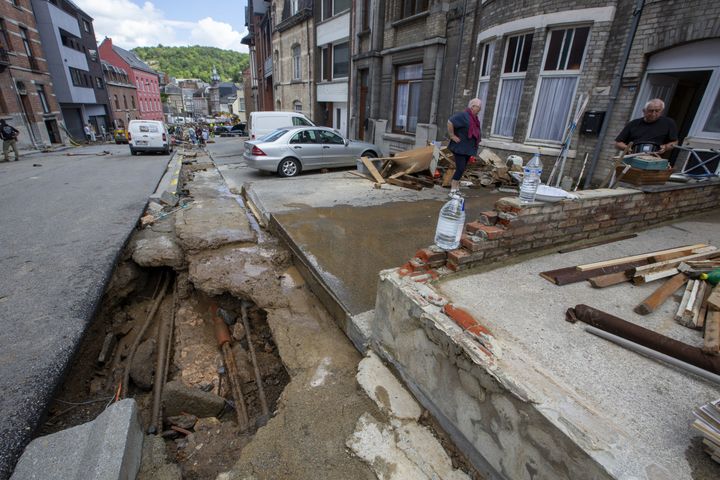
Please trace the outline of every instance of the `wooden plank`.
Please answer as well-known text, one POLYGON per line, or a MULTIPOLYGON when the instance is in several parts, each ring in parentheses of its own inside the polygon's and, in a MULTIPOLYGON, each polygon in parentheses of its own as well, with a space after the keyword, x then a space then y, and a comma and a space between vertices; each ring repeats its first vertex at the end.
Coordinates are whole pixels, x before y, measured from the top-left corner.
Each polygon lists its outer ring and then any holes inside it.
POLYGON ((713 287, 712 291, 706 301, 707 306, 709 310, 716 311, 720 311, 720 285, 713 287))
POLYGON ((419 191, 423 189, 423 187, 414 183, 405 181, 400 179, 396 178, 389 177, 386 182, 393 185, 410 189, 419 191))
POLYGON ((555 284, 560 286, 579 282, 603 275, 626 271, 633 272, 635 267, 647 264, 648 259, 643 259, 638 261, 590 270, 582 272, 577 270, 575 266, 558 269, 549 271, 541 272, 540 276, 555 284))
POLYGON ((720 354, 720 311, 708 311, 706 319, 704 335, 704 343, 701 349, 706 353, 717 355, 720 354))
POLYGON ((358 171, 354 170, 349 170, 348 173, 367 180, 373 182, 375 182, 375 180, 371 177, 364 174, 358 171))
POLYGON ((695 249, 709 246, 706 244, 697 244, 693 245, 690 245, 678 247, 671 249, 652 252, 609 260, 576 266, 578 270, 583 271, 626 263, 639 260, 649 259, 655 256, 669 253, 682 252, 686 251, 691 253, 695 249))
POLYGON ((426 178, 409 175, 405 175, 407 176, 400 177, 401 180, 410 181, 421 185, 426 188, 434 188, 435 182, 425 177, 426 178))
POLYGON ((380 173, 383 178, 384 178, 392 167, 393 163, 392 160, 386 160, 382 169, 380 173))
POLYGON ((658 262, 656 261, 645 266, 639 267, 634 271, 636 276, 646 272, 665 270, 672 267, 677 267, 681 263, 692 260, 697 260, 709 258, 716 256, 720 256, 720 251, 715 247, 704 247, 696 250, 704 250, 702 251, 694 252, 692 254, 668 260, 658 262))
POLYGON ((397 172, 389 177, 387 178, 393 179, 397 179, 401 177, 410 173, 411 169, 407 169, 400 172, 397 172))
POLYGON ((680 273, 665 282, 650 295, 635 307, 634 311, 641 315, 646 315, 653 312, 661 305, 676 291, 688 281, 688 277, 684 274, 680 273))
POLYGON ((633 283, 636 285, 640 285, 648 283, 675 275, 679 273, 678 268, 672 267, 664 270, 653 271, 644 273, 633 278, 633 283))
POLYGON ((361 157, 361 161, 369 171, 372 176, 376 182, 381 184, 385 183, 385 180, 375 166, 368 157, 361 157))
POLYGON ((688 321, 689 326, 693 328, 701 328, 702 326, 700 322, 700 311, 703 307, 706 292, 707 288, 707 283, 703 281, 698 281, 698 290, 696 298, 693 304, 693 307, 689 316, 688 321))
POLYGON ((629 281, 632 277, 631 271, 622 271, 614 273, 602 275, 588 279, 589 283, 595 288, 604 288, 610 286, 615 285, 629 281))
POLYGON ((601 240, 599 240, 572 247, 563 248, 557 251, 559 253, 567 253, 606 244, 614 242, 637 237, 637 234, 630 234, 601 240))
POLYGON ((442 184, 440 184, 444 187, 450 186, 451 184, 452 177, 454 176, 456 169, 452 168, 453 169, 447 169, 444 174, 442 180, 442 184))
POLYGON ((682 298, 677 311, 675 317, 674 317, 676 321, 682 321, 682 316, 685 310, 691 293, 693 289, 694 284, 697 280, 689 280, 687 284, 682 298))

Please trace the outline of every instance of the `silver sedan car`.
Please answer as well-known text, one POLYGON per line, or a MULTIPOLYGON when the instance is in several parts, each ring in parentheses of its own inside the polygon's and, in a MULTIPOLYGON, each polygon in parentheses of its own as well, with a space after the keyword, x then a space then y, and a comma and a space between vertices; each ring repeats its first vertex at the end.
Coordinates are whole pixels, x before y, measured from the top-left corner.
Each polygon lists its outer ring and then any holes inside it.
POLYGON ((296 176, 305 170, 335 167, 354 166, 358 158, 362 156, 377 158, 380 150, 377 146, 369 143, 347 139, 331 128, 314 127, 295 127, 281 128, 255 140, 245 142, 244 158, 249 167, 264 171, 277 172, 280 177, 291 177, 296 176))

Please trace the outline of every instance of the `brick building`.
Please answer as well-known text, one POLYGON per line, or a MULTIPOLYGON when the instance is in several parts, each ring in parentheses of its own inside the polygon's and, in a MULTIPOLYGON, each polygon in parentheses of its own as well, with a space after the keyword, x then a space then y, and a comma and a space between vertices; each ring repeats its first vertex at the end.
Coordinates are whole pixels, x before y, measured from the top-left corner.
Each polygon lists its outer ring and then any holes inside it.
POLYGON ((272 35, 272 21, 270 7, 270 1, 258 0, 248 0, 245 15, 246 24, 249 33, 242 39, 242 43, 249 47, 250 56, 252 111, 270 111, 274 109, 273 80, 272 35))
POLYGON ((111 38, 104 38, 99 47, 100 57, 105 61, 128 72, 131 81, 136 85, 138 105, 139 119, 164 121, 162 102, 160 95, 160 74, 153 69, 131 52, 114 45, 111 38))
POLYGON ((124 129, 128 124, 130 120, 139 119, 136 96, 137 94, 135 84, 131 82, 129 75, 124 69, 115 66, 104 61, 102 61, 105 82, 108 92, 113 120, 113 128, 124 129))
POLYGON ((315 36, 312 0, 297 0, 288 2, 277 2, 273 5, 274 19, 274 26, 272 40, 273 51, 278 60, 273 66, 274 74, 274 94, 276 106, 276 110, 293 111, 301 112, 312 118, 314 114, 314 87, 315 36))
POLYGON ((55 143, 64 143, 64 134, 60 131, 63 124, 60 107, 56 98, 46 58, 31 5, 28 0, 22 0, 14 2, 0 1, 0 116, 21 132, 18 141, 20 148, 25 149, 41 147, 55 143))
POLYGON ((104 84, 102 67, 99 57, 92 23, 93 19, 73 3, 65 0, 32 0, 32 7, 53 83, 54 90, 61 108, 66 127, 73 137, 80 139, 84 138, 84 125, 90 123, 98 134, 108 130, 110 126, 110 116, 107 91, 104 84))

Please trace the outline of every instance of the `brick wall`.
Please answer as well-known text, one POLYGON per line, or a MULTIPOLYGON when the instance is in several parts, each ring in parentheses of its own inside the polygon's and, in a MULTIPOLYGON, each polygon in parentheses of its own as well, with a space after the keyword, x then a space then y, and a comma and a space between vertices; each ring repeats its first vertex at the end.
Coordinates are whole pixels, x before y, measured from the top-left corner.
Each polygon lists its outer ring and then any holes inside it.
POLYGON ((461 248, 447 252, 439 251, 435 246, 420 250, 412 260, 401 267, 401 273, 415 276, 418 281, 429 281, 442 274, 507 259, 512 256, 553 248, 565 244, 623 232, 632 232, 685 216, 717 209, 720 204, 720 180, 708 184, 676 186, 661 192, 646 193, 631 189, 601 189, 578 192, 579 200, 567 200, 556 203, 521 204, 517 198, 503 198, 496 202, 495 210, 480 213, 479 218, 470 220, 466 225, 461 241, 461 248), (444 266, 448 269, 435 270, 444 266))

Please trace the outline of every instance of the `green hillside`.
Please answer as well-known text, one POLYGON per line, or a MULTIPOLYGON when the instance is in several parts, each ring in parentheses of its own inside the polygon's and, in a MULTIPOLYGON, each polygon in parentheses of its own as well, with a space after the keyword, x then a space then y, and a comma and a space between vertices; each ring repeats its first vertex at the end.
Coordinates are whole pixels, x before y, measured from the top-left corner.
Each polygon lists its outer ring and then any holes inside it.
POLYGON ((159 45, 155 47, 138 47, 132 50, 137 56, 154 68, 172 77, 181 78, 199 78, 210 83, 213 65, 215 66, 222 81, 240 81, 242 75, 241 73, 249 64, 249 58, 248 54, 229 50, 225 50, 213 47, 195 46, 179 47, 170 47, 159 45))

